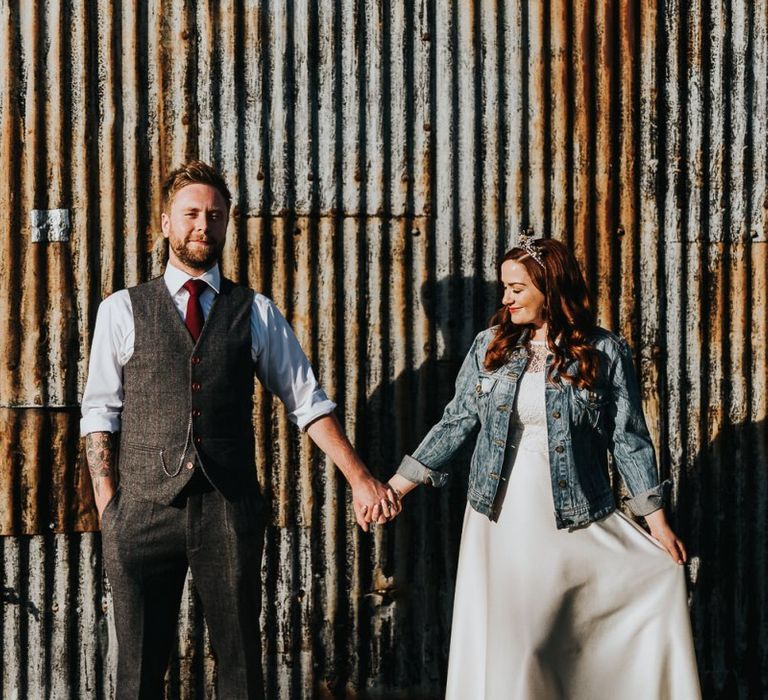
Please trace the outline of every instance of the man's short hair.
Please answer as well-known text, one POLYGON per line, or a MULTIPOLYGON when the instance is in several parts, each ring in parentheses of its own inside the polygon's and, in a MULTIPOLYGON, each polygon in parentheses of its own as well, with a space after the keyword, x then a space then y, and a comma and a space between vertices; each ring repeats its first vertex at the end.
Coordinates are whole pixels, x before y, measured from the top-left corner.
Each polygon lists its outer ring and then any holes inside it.
POLYGON ((170 206, 176 193, 184 187, 193 184, 203 184, 212 186, 218 190, 224 198, 227 212, 229 212, 232 198, 223 176, 214 168, 201 160, 193 160, 181 165, 168 174, 162 185, 163 206, 166 211, 170 211, 170 206))

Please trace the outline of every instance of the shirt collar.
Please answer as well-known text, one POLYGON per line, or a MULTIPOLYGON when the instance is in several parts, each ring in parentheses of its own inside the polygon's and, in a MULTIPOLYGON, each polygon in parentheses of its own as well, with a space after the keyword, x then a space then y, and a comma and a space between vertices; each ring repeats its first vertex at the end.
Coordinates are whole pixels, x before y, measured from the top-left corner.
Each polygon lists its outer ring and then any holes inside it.
POLYGON ((218 294, 220 289, 220 283, 221 277, 219 267, 217 263, 200 275, 194 277, 183 271, 173 266, 169 260, 164 273, 164 281, 171 295, 175 296, 183 286, 190 279, 201 279, 207 283, 214 293, 218 294))

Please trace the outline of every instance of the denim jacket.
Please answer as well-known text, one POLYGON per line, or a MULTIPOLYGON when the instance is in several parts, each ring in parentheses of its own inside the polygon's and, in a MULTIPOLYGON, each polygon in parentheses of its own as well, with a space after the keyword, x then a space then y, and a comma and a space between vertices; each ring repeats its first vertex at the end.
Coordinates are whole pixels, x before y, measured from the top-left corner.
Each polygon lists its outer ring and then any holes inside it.
MULTIPOLYGON (((625 340, 604 329, 596 329, 591 343, 598 351, 600 360, 597 386, 593 390, 579 389, 566 381, 546 382, 545 397, 551 478, 556 524, 559 529, 580 527, 607 515, 616 508, 608 476, 608 456, 610 452, 631 496, 627 502, 635 515, 646 515, 662 507, 669 482, 659 483, 655 454, 644 418, 630 351, 625 340)), ((441 469, 472 431, 480 426, 471 462, 467 501, 477 511, 492 518, 507 447, 510 418, 515 404, 518 381, 528 362, 525 334, 505 365, 491 372, 484 368, 485 354, 496 329, 488 329, 477 335, 458 373, 455 395, 446 407, 440 420, 430 431, 412 455, 406 455, 397 472, 412 482, 443 486, 449 475, 441 469)), ((575 372, 575 362, 565 368, 568 373, 575 372)))

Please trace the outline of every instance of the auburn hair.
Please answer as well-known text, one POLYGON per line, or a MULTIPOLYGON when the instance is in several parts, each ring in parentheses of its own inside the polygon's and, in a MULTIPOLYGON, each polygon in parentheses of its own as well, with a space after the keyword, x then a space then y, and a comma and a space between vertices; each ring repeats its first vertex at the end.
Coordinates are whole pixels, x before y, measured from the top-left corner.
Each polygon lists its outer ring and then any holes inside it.
POLYGON ((185 163, 176 168, 167 175, 162 186, 163 202, 164 210, 168 212, 176 193, 184 187, 193 184, 203 184, 212 186, 220 192, 225 201, 227 213, 229 211, 232 199, 231 194, 223 177, 215 168, 200 160, 193 160, 185 163))
MULTIPOLYGON (((565 245, 555 240, 542 238, 529 241, 541 260, 541 264, 522 247, 516 247, 507 252, 499 263, 498 271, 501 282, 501 266, 508 261, 514 261, 524 266, 534 285, 544 294, 545 302, 543 312, 547 327, 547 344, 554 357, 550 370, 550 379, 555 371, 562 378, 580 388, 594 388, 598 382, 599 354, 589 341, 596 326, 586 284, 575 256, 565 245), (577 363, 576 375, 564 373, 566 365, 574 359, 577 363)), ((513 323, 508 308, 503 305, 491 318, 491 327, 495 326, 496 330, 487 350, 484 362, 486 369, 494 370, 507 362, 511 352, 518 344, 527 325, 513 323)))

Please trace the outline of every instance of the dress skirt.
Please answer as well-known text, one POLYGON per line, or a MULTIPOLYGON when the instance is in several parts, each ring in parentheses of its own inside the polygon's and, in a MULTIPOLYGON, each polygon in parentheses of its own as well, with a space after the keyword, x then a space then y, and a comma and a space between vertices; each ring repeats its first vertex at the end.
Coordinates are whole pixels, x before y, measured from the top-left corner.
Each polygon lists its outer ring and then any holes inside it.
POLYGON ((467 506, 463 526, 454 605, 446 700, 546 700, 565 697, 571 700, 696 700, 700 692, 688 610, 684 571, 652 537, 618 511, 586 527, 572 531, 556 529, 546 442, 522 436, 496 523, 467 506))

